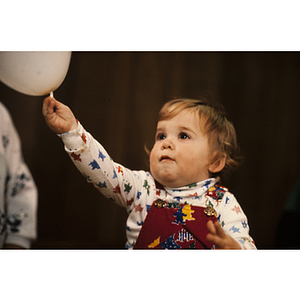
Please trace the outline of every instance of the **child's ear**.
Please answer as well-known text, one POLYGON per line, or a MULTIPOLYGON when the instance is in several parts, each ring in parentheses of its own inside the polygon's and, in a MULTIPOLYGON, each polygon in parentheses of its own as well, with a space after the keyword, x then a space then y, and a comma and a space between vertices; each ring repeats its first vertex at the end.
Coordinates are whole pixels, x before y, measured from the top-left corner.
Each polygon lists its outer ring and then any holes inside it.
POLYGON ((217 173, 221 171, 223 171, 221 170, 225 167, 226 159, 226 155, 222 155, 218 160, 213 163, 209 165, 209 171, 212 173, 217 173))

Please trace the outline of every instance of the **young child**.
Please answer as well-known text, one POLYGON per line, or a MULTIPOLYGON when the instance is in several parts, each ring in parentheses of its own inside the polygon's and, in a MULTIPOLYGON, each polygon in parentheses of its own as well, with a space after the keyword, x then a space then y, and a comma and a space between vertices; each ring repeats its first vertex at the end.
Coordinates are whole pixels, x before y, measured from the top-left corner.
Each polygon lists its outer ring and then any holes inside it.
POLYGON ((44 99, 43 112, 47 125, 62 138, 66 151, 70 156, 76 166, 86 179, 91 183, 106 197, 127 209, 128 215, 126 230, 127 238, 126 248, 144 249, 257 249, 250 235, 247 219, 236 199, 225 187, 220 186, 216 183, 232 169, 238 165, 238 150, 235 131, 232 125, 225 117, 219 107, 205 100, 179 99, 168 102, 161 109, 158 119, 155 143, 150 153, 150 172, 140 171, 132 171, 113 161, 105 150, 83 127, 75 118, 72 112, 68 107, 51 97, 44 99))

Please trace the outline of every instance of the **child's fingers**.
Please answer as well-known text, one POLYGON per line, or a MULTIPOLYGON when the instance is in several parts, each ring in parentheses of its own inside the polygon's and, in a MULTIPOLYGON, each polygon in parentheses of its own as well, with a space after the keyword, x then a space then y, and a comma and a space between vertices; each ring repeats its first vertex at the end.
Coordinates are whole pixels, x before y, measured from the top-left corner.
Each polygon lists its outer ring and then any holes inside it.
POLYGON ((218 221, 213 222, 213 220, 212 222, 211 220, 207 222, 207 228, 210 233, 218 236, 222 238, 226 236, 225 233, 220 225, 218 221))
POLYGON ((216 245, 216 248, 222 248, 224 243, 224 239, 226 236, 225 232, 223 230, 220 225, 218 221, 213 222, 211 220, 207 222, 207 228, 209 232, 206 237, 207 240, 216 245))
POLYGON ((218 221, 216 221, 215 223, 214 221, 215 231, 216 229, 216 234, 221 238, 225 238, 226 236, 225 232, 224 231, 218 221))
POLYGON ((216 249, 241 249, 240 245, 231 237, 225 233, 218 221, 212 222, 213 221, 208 221, 207 223, 207 227, 209 232, 206 237, 208 241, 209 241, 215 245, 216 249))
POLYGON ((53 98, 49 97, 48 97, 44 99, 42 110, 43 116, 45 117, 50 114, 53 113, 54 109, 54 103, 53 98))
POLYGON ((45 98, 43 102, 42 111, 43 116, 46 117, 47 113, 48 102, 48 98, 45 98))
POLYGON ((208 233, 206 239, 210 242, 215 245, 217 249, 220 248, 222 248, 223 239, 222 239, 219 237, 215 235, 208 233))
POLYGON ((207 223, 207 228, 210 233, 214 235, 218 233, 217 232, 214 224, 210 219, 207 223))

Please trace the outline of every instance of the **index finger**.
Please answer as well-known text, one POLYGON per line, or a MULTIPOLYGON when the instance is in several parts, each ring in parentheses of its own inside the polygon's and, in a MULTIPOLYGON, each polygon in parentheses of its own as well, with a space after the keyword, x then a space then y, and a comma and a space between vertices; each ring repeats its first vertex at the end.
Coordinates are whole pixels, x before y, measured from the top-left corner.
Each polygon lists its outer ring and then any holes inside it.
POLYGON ((216 234, 221 238, 227 237, 226 236, 226 235, 219 222, 217 221, 214 222, 214 223, 216 231, 216 234))
POLYGON ((54 109, 54 102, 52 97, 48 96, 48 97, 44 99, 43 103, 42 112, 44 117, 48 115, 49 114, 53 113, 54 109))

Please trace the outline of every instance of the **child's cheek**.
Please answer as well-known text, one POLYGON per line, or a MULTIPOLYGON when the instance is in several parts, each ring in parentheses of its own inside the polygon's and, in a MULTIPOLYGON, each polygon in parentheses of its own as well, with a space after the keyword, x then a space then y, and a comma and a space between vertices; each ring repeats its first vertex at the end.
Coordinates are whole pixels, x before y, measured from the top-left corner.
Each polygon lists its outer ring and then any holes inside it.
POLYGON ((155 152, 152 150, 154 149, 152 149, 149 155, 149 162, 150 168, 150 172, 152 172, 154 161, 155 152))

